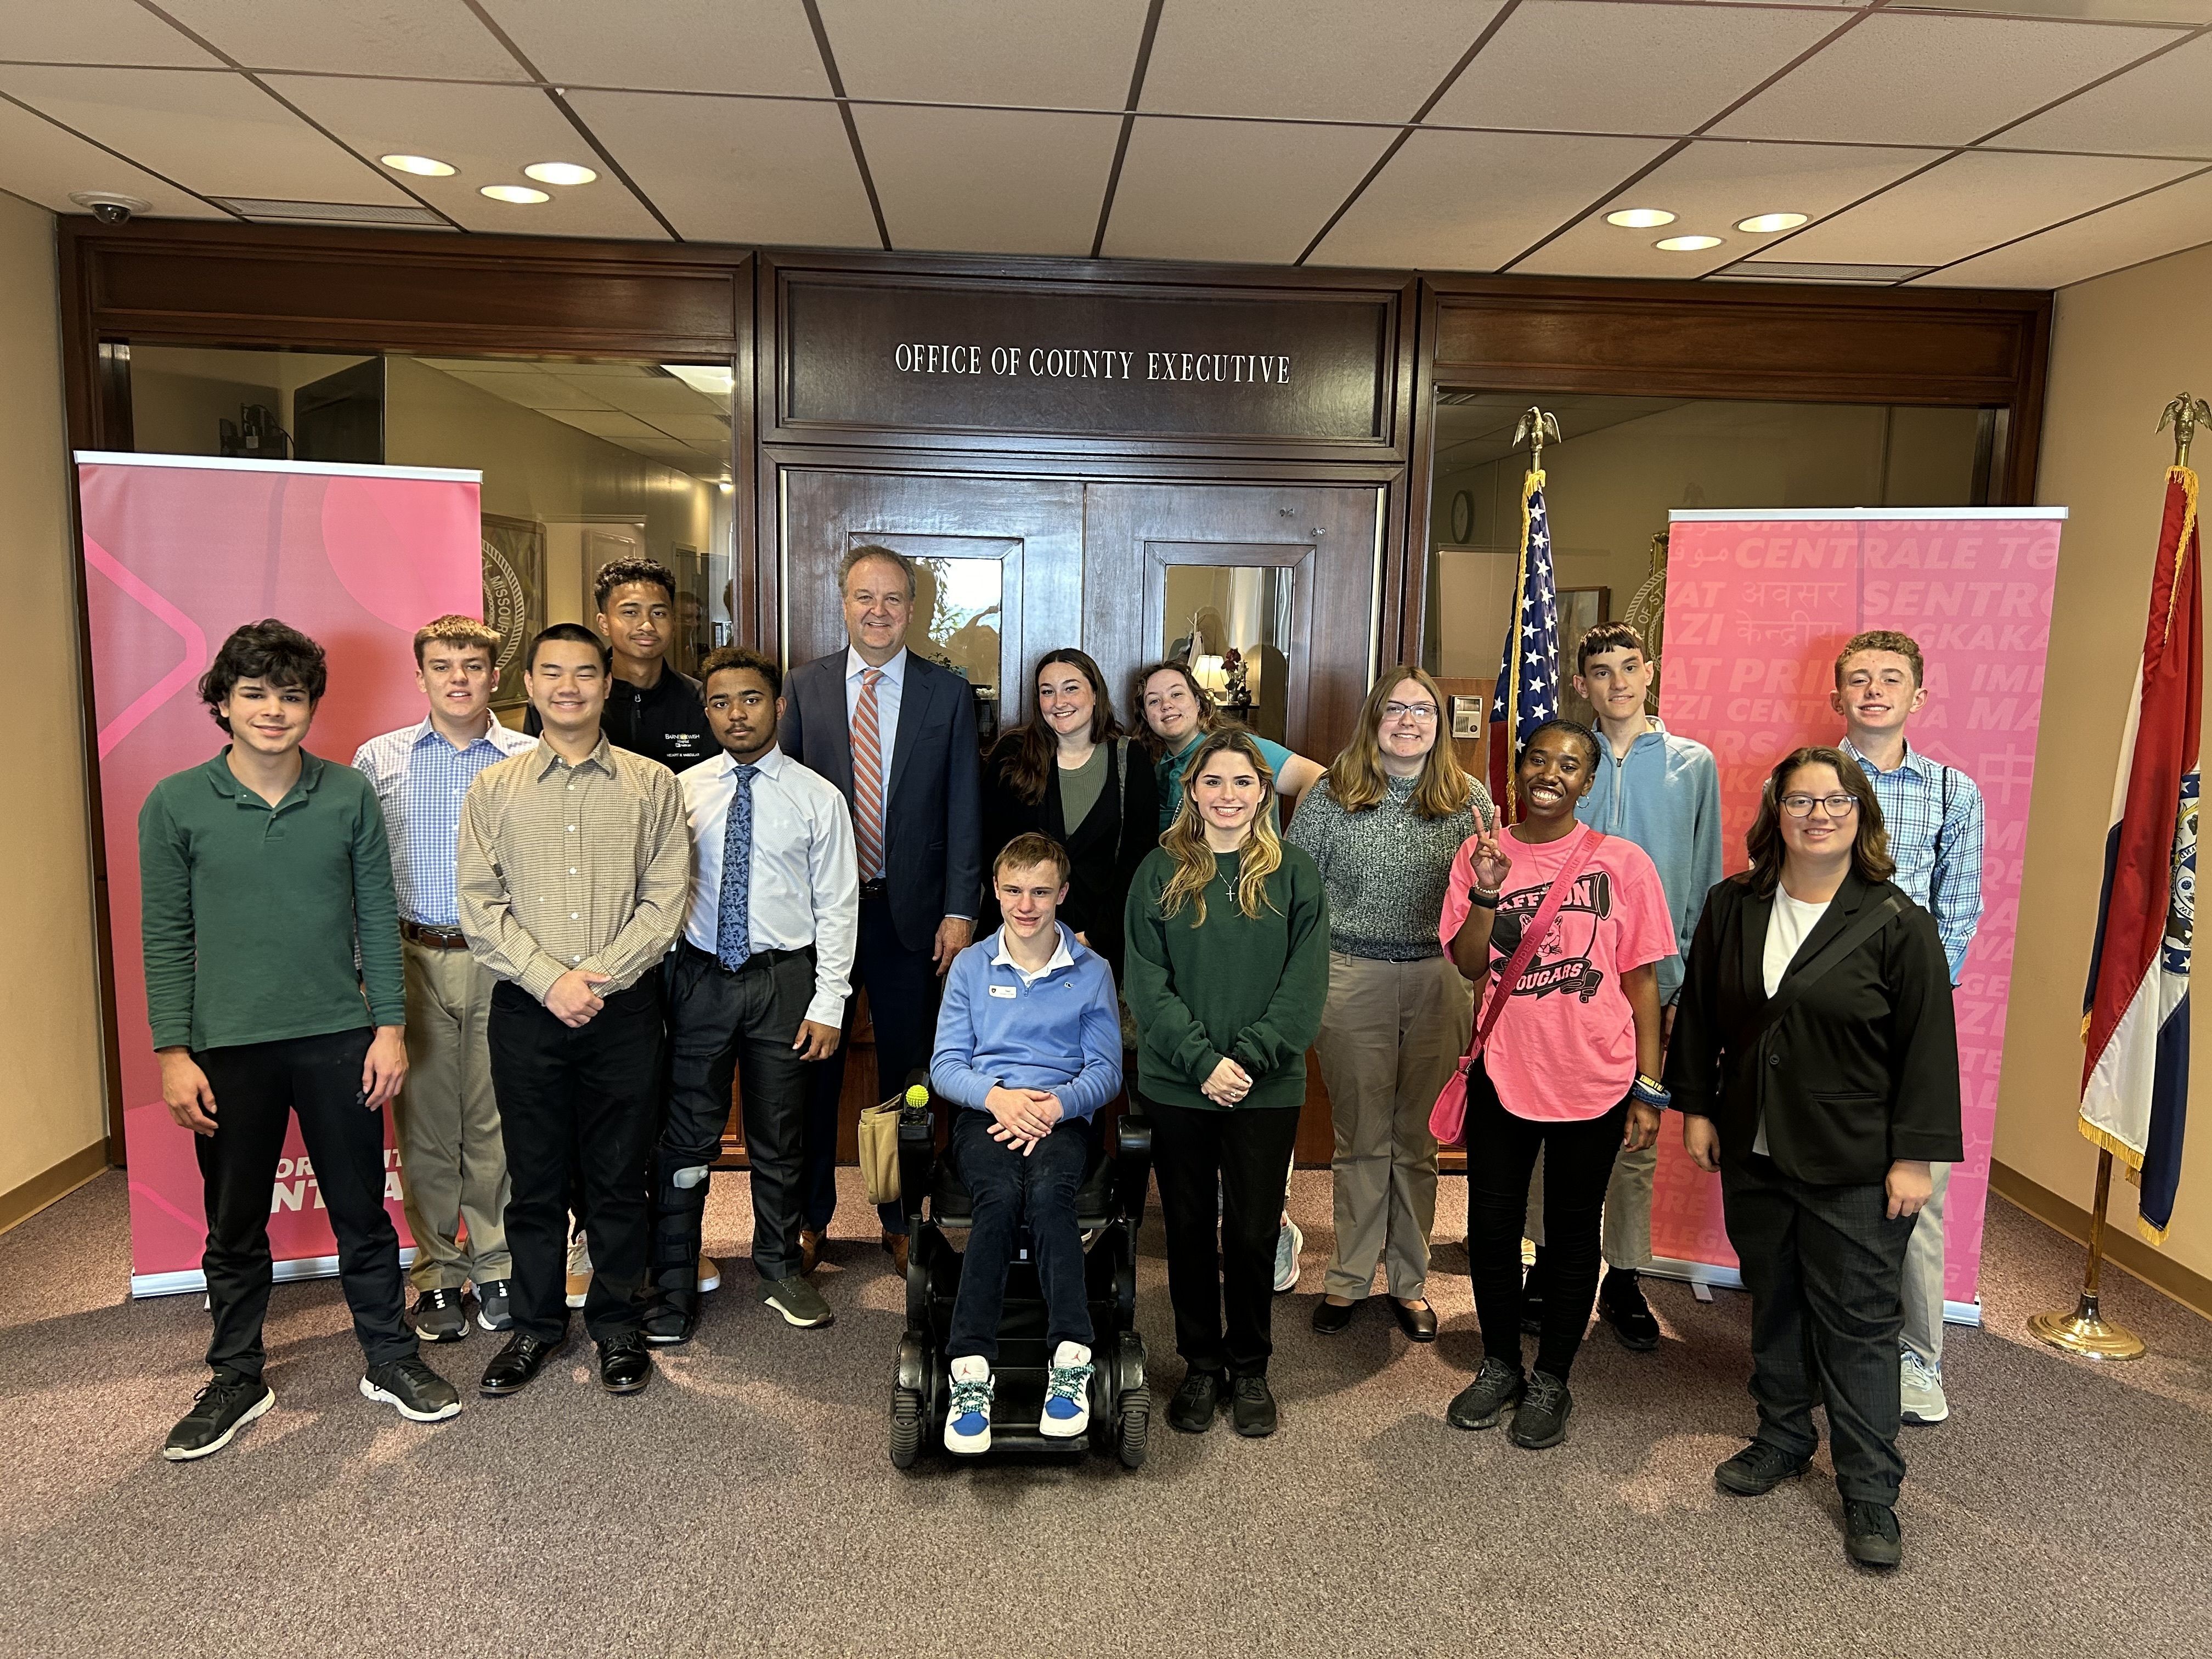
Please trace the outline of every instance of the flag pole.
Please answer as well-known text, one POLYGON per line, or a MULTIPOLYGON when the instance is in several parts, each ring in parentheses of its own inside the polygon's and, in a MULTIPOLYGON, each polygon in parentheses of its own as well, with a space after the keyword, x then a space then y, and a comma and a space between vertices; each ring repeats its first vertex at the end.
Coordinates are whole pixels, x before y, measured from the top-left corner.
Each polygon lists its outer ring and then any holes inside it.
POLYGON ((2027 1324, 2031 1334, 2048 1345, 2082 1358, 2116 1361, 2138 1358, 2146 1352, 2143 1341, 2129 1328, 2102 1318, 2100 1305, 2100 1288, 2103 1255, 2103 1236, 2106 1223, 2114 1156, 2110 1147, 2101 1147, 2100 1155, 2094 1206, 2091 1213, 2085 1279, 2075 1309, 2071 1313, 2045 1312, 2032 1316, 2027 1324))

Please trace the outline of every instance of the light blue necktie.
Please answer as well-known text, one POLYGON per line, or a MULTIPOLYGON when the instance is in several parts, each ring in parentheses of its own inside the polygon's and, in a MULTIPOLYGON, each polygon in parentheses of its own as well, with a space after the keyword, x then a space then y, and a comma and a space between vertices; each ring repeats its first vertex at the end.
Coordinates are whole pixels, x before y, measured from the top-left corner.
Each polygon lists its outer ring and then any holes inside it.
POLYGON ((732 769, 734 788, 726 817, 717 935, 717 957, 723 967, 733 973, 744 966, 752 954, 750 934, 750 868, 753 839, 753 783, 759 772, 757 766, 739 765, 732 769))

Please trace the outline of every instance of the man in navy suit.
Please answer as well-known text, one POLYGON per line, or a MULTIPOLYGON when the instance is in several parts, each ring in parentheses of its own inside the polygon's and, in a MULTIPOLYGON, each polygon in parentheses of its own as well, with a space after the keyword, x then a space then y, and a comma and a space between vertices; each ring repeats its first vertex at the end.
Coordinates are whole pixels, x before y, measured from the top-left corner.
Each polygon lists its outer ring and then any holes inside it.
MULTIPOLYGON (((785 753, 833 782, 852 808, 861 893, 853 985, 867 988, 877 1054, 878 1098, 902 1091, 910 1073, 930 1061, 940 978, 972 938, 981 882, 978 738, 972 696, 966 679, 907 652, 905 642, 916 592, 915 567, 899 552, 864 545, 848 554, 839 572, 848 648, 794 668, 787 678, 780 745, 785 753)), ((806 1123, 801 1242, 802 1272, 814 1267, 836 1205, 835 1166, 845 1047, 816 1066, 806 1123)), ((898 1206, 880 1206, 884 1247, 903 1274, 908 1242, 898 1206)))

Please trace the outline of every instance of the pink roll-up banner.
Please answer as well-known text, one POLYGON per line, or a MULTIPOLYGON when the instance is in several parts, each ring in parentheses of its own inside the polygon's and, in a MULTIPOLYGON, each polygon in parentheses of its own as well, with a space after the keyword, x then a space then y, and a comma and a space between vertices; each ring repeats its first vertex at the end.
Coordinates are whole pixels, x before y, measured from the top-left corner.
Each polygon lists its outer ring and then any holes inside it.
MULTIPOLYGON (((1796 745, 1838 742, 1844 728, 1831 703, 1834 659, 1845 640, 1861 630, 1888 628, 1912 635, 1924 655, 1928 701, 1906 727, 1911 746, 1973 777, 1988 809, 1982 916, 1955 993, 1966 1155, 1952 1175, 1945 1211, 1947 1316, 1978 1323, 1978 1280, 2024 851, 2063 507, 1675 511, 1671 517, 1660 705, 1668 729, 1710 745, 1719 763, 1727 872, 1747 867, 1744 839, 1771 765, 1796 745)), ((1716 1178, 1690 1165, 1675 1135, 1662 1136, 1653 1214, 1653 1249, 1662 1270, 1716 1282, 1737 1282, 1716 1178)))
MULTIPOLYGON (((108 453, 77 453, 104 839, 131 1222, 134 1295, 200 1290, 205 1218, 192 1133, 173 1123, 164 1103, 149 1028, 141 944, 137 816, 160 778, 203 763, 227 740, 196 695, 196 684, 226 635, 240 624, 274 616, 314 638, 328 653, 329 685, 304 746, 322 758, 346 764, 364 738, 422 717, 410 642, 416 628, 441 613, 483 614, 479 472, 108 453)), ((295 1121, 277 1168, 269 1231, 279 1279, 335 1272, 335 1245, 295 1121)), ((406 1242, 398 1168, 387 1118, 386 1205, 406 1242)))

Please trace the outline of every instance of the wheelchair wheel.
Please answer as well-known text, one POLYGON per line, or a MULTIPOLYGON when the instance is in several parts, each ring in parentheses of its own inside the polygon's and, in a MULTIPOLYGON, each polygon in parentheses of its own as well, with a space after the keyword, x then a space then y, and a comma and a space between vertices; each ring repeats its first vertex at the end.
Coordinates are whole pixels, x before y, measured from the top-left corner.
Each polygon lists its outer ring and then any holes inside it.
POLYGON ((1152 1399, 1148 1390, 1139 1389, 1131 1394, 1124 1405, 1118 1429, 1116 1450, 1121 1463, 1127 1469, 1135 1470, 1144 1464, 1147 1449, 1152 1399))
POLYGON ((922 1443, 926 1417, 922 1395, 918 1391, 895 1386, 891 1410, 890 1441, 890 1459, 896 1468, 910 1468, 917 1460, 922 1443))

